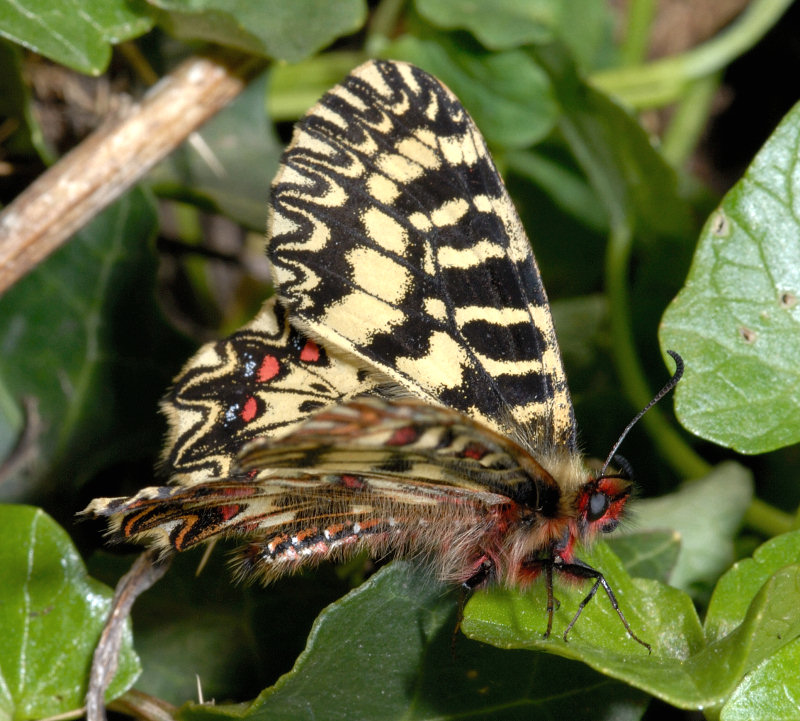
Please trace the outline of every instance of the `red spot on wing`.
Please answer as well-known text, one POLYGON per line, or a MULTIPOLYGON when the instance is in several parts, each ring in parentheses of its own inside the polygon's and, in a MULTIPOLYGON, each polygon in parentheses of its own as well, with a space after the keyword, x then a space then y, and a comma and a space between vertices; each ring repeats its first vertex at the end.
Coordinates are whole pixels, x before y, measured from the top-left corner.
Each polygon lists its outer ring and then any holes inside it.
POLYGON ((345 487, 351 489, 359 490, 364 488, 365 484, 358 477, 353 475, 345 474, 340 477, 341 484, 345 487))
POLYGON ((396 430, 386 442, 386 446, 403 446, 408 445, 416 441, 419 436, 419 431, 413 426, 406 426, 396 430))
POLYGON ((221 489, 219 493, 223 496, 228 497, 243 497, 255 495, 258 491, 257 487, 249 486, 229 486, 221 489))
POLYGON ((319 361, 320 357, 320 351, 318 346, 314 341, 309 339, 306 342, 300 354, 300 359, 301 361, 314 363, 319 361))
POLYGON ((278 375, 280 368, 280 364, 277 358, 273 355, 268 354, 263 359, 257 371, 257 380, 260 382, 265 382, 271 380, 278 375))
POLYGON ((482 459, 488 452, 488 451, 485 447, 478 443, 470 442, 464 449, 461 456, 478 460, 482 459))
POLYGON ((232 504, 228 505, 220 506, 219 509, 220 514, 223 521, 227 521, 234 517, 238 514, 242 507, 237 504, 232 504))
POLYGON ((252 421, 257 414, 257 404, 256 399, 251 395, 246 401, 240 415, 243 421, 248 422, 252 421))

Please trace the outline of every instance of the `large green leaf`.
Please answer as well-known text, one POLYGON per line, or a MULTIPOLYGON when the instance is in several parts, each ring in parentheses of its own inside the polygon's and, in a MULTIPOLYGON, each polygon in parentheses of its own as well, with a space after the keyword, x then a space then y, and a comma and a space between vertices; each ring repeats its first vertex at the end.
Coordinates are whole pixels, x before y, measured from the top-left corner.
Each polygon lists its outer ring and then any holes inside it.
POLYGON ((431 73, 447 85, 461 100, 489 142, 509 148, 525 147, 540 140, 550 132, 556 119, 556 109, 551 94, 550 84, 544 72, 520 49, 494 53, 482 52, 465 52, 454 39, 441 34, 424 39, 405 35, 382 52, 384 56, 409 61, 431 73))
POLYGON ((800 104, 785 117, 741 179, 727 195, 704 227, 686 284, 665 313, 661 330, 661 347, 679 349, 686 363, 686 373, 676 393, 676 413, 685 427, 697 435, 745 453, 760 453, 798 442, 800 435, 800 310, 800 208, 797 195, 800 173, 796 158, 800 147, 800 104))
POLYGON ((674 705, 718 713, 729 698, 733 698, 751 671, 765 662, 782 665, 788 659, 784 648, 800 637, 800 606, 797 602, 797 589, 800 582, 800 565, 791 565, 800 555, 800 532, 787 536, 773 554, 763 550, 756 554, 755 569, 747 563, 729 579, 726 575, 712 603, 704 634, 689 598, 684 593, 652 581, 626 578, 616 558, 601 544, 583 558, 604 571, 632 627, 654 647, 650 655, 630 639, 602 593, 587 606, 566 643, 557 636, 564 628, 587 589, 559 588, 554 638, 542 639, 545 596, 537 585, 529 592, 506 591, 478 594, 469 604, 464 626, 470 636, 507 648, 542 649, 584 662, 604 673, 642 689, 674 705), (724 627, 717 619, 727 619, 724 627))
POLYGON ((755 719, 769 719, 773 721, 793 721, 800 716, 800 685, 797 671, 800 666, 800 640, 795 640, 759 665, 746 677, 723 708, 720 717, 721 721, 751 721, 755 719))
POLYGON ((800 531, 795 531, 771 539, 756 550, 752 557, 737 562, 719 581, 710 602, 704 626, 706 635, 711 640, 719 639, 732 632, 746 617, 750 600, 755 596, 772 575, 793 564, 797 564, 800 559, 797 551, 800 546, 800 531))
POLYGON ((339 0, 332 2, 325 0, 266 0, 256 3, 242 0, 151 0, 152 4, 168 12, 161 20, 177 36, 188 39, 198 38, 241 49, 248 52, 294 63, 331 43, 339 37, 355 32, 362 26, 366 17, 366 5, 364 0, 339 0))
MULTIPOLYGON (((79 555, 64 530, 42 511, 28 506, 0 505, 0 680, 0 719, 19 721, 42 718, 80 709, 84 702, 92 656, 108 613, 113 593, 110 589, 89 577, 79 555)), ((106 693, 106 699, 113 699, 131 686, 139 672, 138 661, 132 649, 130 627, 125 634, 117 673, 106 693)))
MULTIPOLYGON (((24 398, 36 399, 42 428, 35 442, 35 465, 26 478, 19 476, 15 483, 7 480, 0 492, 7 498, 31 498, 47 489, 64 495, 100 470, 117 463, 143 460, 149 466, 162 440, 157 411, 159 398, 188 353, 188 344, 166 325, 154 298, 156 262, 150 243, 156 226, 153 202, 140 191, 133 191, 111 206, 0 299, 0 452, 7 453, 21 431, 25 421, 19 405, 24 398)), ((57 504, 62 514, 80 510, 57 504)))
POLYGON ((445 593, 425 572, 409 564, 394 563, 340 601, 329 607, 316 622, 306 649, 291 672, 249 706, 188 706, 179 715, 183 721, 229 718, 268 719, 272 721, 300 721, 307 719, 382 721, 393 719, 456 719, 468 716, 490 720, 529 718, 533 713, 576 719, 635 719, 640 717, 646 699, 641 694, 568 661, 547 656, 503 651, 457 637, 454 656, 451 647, 454 625, 455 595, 445 593))
POLYGON ((590 65, 610 49, 613 26, 613 18, 608 6, 595 0, 501 0, 497 2, 477 2, 473 0, 416 0, 415 4, 420 14, 432 23, 444 28, 469 30, 485 47, 495 50, 511 49, 527 44, 542 44, 559 38, 569 46, 575 57, 585 64, 590 65))
POLYGON ((142 0, 36 0, 22 4, 11 0, 0 0, 0 34, 57 62, 84 73, 98 74, 104 71, 110 59, 112 45, 143 34, 152 27, 153 22, 147 3, 142 0))

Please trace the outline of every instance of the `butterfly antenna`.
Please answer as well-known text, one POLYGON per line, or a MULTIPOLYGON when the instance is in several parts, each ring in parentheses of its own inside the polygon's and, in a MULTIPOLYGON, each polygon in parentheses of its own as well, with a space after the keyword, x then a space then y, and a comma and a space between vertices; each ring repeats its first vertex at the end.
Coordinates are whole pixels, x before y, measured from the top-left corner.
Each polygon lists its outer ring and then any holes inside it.
POLYGON ((664 386, 653 398, 630 422, 625 428, 612 448, 602 467, 598 477, 603 477, 618 449, 632 428, 644 415, 649 410, 674 388, 680 380, 683 374, 684 368, 684 363, 682 358, 676 351, 668 350, 665 352, 672 357, 676 365, 675 371, 670 379, 664 386))

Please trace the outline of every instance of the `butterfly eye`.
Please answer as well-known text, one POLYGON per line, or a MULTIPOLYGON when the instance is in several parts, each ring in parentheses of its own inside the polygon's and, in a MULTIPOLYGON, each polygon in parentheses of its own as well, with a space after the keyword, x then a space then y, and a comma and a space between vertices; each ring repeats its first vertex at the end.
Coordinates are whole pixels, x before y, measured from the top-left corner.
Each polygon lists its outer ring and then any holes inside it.
POLYGON ((604 493, 598 492, 592 494, 589 499, 587 515, 587 520, 591 522, 602 518, 608 509, 610 504, 610 498, 604 493))

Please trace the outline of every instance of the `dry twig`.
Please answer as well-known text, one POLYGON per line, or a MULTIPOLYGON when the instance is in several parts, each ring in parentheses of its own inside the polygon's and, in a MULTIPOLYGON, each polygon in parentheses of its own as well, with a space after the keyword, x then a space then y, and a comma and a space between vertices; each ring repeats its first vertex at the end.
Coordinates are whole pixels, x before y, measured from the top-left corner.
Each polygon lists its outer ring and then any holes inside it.
POLYGON ((35 181, 0 214, 0 294, 17 281, 144 175, 149 169, 173 150, 193 131, 230 102, 265 65, 264 59, 221 51, 190 58, 151 89, 141 102, 129 106, 107 122, 35 181))
POLYGON ((120 579, 116 588, 109 616, 94 653, 89 681, 89 688, 86 698, 86 713, 87 721, 105 721, 104 694, 117 669, 119 653, 126 621, 136 598, 149 588, 163 576, 169 566, 169 562, 158 562, 156 551, 146 551, 139 556, 128 573, 120 579))

